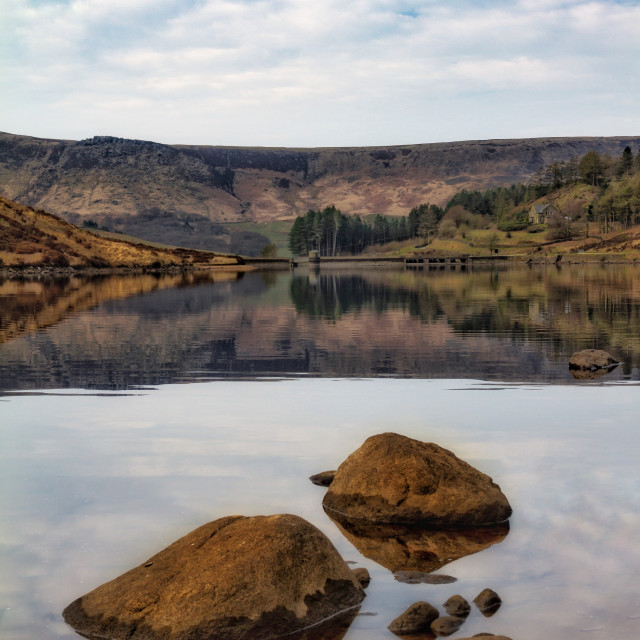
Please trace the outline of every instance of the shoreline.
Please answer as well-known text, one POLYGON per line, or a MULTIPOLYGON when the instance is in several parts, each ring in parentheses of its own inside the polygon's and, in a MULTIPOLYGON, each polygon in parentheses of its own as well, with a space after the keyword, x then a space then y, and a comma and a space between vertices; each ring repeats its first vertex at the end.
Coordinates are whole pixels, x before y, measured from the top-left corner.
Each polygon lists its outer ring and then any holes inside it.
MULTIPOLYGON (((234 271, 241 272, 283 270, 290 268, 290 260, 283 258, 270 259, 244 258, 243 263, 211 265, 168 265, 157 267, 65 267, 41 265, 36 267, 30 266, 0 266, 0 279, 52 277, 85 277, 119 275, 174 274, 213 271, 234 271)), ((458 262, 433 262, 420 265, 420 269, 457 268, 464 266, 492 266, 496 265, 532 266, 597 265, 620 264, 636 265, 640 263, 640 257, 615 256, 610 254, 591 254, 587 255, 561 254, 554 256, 537 256, 533 253, 522 255, 467 256, 465 265, 458 262)), ((304 259, 295 263, 295 267, 341 267, 350 266, 355 268, 366 267, 405 267, 405 257, 380 256, 376 257, 346 256, 342 257, 326 257, 315 263, 304 259)), ((424 256, 425 260, 439 260, 437 256, 424 256)), ((460 256, 452 256, 446 260, 460 260, 460 256)))

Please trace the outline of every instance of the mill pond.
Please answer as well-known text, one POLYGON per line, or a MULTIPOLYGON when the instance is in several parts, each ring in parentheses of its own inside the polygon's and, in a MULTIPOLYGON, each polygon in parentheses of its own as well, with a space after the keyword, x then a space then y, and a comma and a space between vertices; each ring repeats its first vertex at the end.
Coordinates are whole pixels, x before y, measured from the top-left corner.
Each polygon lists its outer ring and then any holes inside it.
POLYGON ((438 608, 455 593, 470 601, 487 586, 501 595, 502 607, 489 618, 474 608, 455 639, 485 632, 520 640, 592 638, 627 640, 640 634, 640 549, 640 485, 638 428, 640 361, 640 268, 632 265, 406 271, 394 268, 297 270, 273 272, 217 272, 45 280, 6 280, 0 283, 0 416, 2 576, 0 586, 0 635, 17 640, 80 637, 62 621, 61 612, 73 600, 134 566, 199 526, 227 515, 297 514, 326 533, 344 559, 370 571, 371 582, 357 615, 330 636, 354 640, 396 638, 386 627, 411 604, 424 599, 438 608), (370 436, 390 431, 447 448, 498 482, 513 508, 509 529, 485 541, 446 540, 446 561, 430 568, 435 579, 410 580, 399 568, 417 542, 410 537, 372 537, 335 524, 321 508, 326 489, 308 482, 311 474, 335 468, 370 436), (616 369, 594 379, 575 379, 567 364, 572 352, 585 348, 605 349, 622 362, 616 369))

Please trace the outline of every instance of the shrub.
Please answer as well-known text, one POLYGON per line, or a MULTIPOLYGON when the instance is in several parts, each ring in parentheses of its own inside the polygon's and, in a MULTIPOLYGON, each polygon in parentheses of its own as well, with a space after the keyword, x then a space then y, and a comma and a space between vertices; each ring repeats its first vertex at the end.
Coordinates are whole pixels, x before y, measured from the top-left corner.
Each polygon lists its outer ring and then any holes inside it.
POLYGON ((22 241, 17 244, 14 251, 18 254, 29 254, 38 253, 41 251, 41 247, 35 243, 26 241, 22 241))
POLYGON ((499 230, 507 232, 512 231, 518 231, 526 229, 529 223, 518 220, 502 220, 497 226, 499 230))
POLYGON ((270 258, 277 256, 277 248, 275 244, 271 243, 263 247, 259 253, 260 257, 270 258))
POLYGON ((65 267, 69 266, 69 262, 66 256, 58 251, 51 249, 45 249, 42 253, 42 257, 41 264, 49 264, 60 267, 65 267))
POLYGON ((444 220, 440 225, 438 232, 439 236, 446 238, 454 238, 456 234, 457 228, 455 224, 452 220, 444 220))

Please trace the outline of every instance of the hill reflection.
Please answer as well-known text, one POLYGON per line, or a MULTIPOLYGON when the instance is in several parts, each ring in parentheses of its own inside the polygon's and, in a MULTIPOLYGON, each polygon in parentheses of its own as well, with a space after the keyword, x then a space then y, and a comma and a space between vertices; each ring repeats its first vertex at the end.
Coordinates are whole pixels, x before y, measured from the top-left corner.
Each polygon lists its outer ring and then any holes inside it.
POLYGON ((469 378, 510 381, 573 381, 566 362, 573 351, 583 348, 605 348, 624 363, 606 379, 638 378, 640 343, 640 268, 632 267, 571 267, 532 270, 413 272, 397 270, 248 273, 223 272, 165 276, 114 276, 96 279, 75 278, 41 281, 7 281, 0 283, 0 389, 69 388, 117 389, 220 377, 249 377, 295 375, 376 377, 380 376, 469 378))

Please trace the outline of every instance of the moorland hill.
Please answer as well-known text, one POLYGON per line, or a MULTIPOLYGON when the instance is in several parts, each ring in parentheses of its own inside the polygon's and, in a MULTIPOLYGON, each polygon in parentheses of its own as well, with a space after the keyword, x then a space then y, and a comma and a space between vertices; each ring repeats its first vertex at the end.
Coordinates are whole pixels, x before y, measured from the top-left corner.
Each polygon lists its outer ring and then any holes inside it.
POLYGON ((485 189, 527 180, 541 167, 585 154, 589 150, 617 156, 627 146, 638 148, 640 137, 550 138, 475 141, 381 147, 294 149, 170 145, 102 136, 80 141, 51 140, 1 133, 0 138, 0 195, 35 207, 47 209, 78 225, 87 218, 111 229, 158 242, 231 252, 256 253, 268 242, 264 236, 234 227, 233 223, 292 219, 308 210, 333 204, 346 214, 404 215, 423 201, 443 205, 459 190, 485 189))
POLYGON ((174 267, 185 268, 230 265, 237 265, 241 260, 235 256, 178 248, 163 248, 116 239, 102 237, 86 229, 81 229, 44 210, 38 210, 0 197, 0 267, 89 268, 159 268, 174 267))

